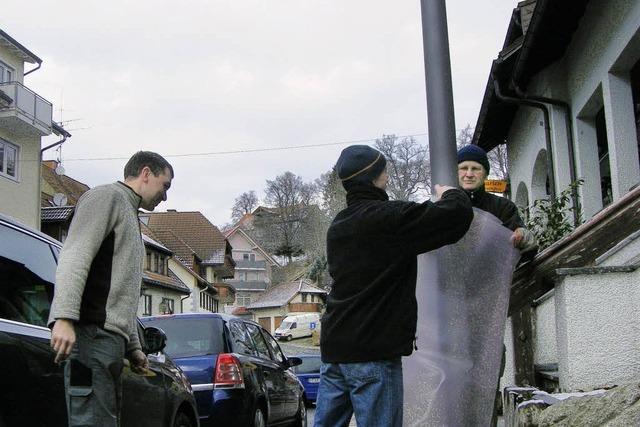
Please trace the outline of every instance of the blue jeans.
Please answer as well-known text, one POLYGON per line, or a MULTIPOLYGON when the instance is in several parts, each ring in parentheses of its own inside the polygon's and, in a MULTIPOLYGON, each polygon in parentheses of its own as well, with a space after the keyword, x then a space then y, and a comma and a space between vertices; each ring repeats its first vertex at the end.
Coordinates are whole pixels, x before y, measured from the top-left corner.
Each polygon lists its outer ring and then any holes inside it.
POLYGON ((403 380, 401 358, 394 359, 360 363, 344 363, 337 364, 323 363, 321 369, 321 377, 317 400, 314 427, 347 427, 354 412, 358 427, 402 427, 403 397, 403 380))

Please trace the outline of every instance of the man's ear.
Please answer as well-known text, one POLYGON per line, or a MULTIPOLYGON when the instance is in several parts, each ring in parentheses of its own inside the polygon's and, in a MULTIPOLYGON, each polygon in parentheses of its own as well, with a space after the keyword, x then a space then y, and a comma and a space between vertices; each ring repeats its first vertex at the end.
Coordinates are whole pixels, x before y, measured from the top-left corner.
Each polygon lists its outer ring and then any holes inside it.
POLYGON ((146 182, 148 181, 149 177, 152 172, 150 168, 148 166, 144 166, 141 171, 140 173, 140 177, 142 177, 143 181, 146 182))

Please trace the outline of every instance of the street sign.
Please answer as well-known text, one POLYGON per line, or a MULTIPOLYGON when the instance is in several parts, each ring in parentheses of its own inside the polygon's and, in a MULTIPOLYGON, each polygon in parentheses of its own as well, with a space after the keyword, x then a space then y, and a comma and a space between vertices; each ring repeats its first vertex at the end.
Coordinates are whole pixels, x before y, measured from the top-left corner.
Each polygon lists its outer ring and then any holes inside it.
POLYGON ((314 322, 310 322, 310 329, 312 330, 316 329, 316 323, 314 322))
POLYGON ((505 180, 486 180, 485 183, 485 191, 495 193, 503 193, 506 191, 507 185, 507 181, 505 180))

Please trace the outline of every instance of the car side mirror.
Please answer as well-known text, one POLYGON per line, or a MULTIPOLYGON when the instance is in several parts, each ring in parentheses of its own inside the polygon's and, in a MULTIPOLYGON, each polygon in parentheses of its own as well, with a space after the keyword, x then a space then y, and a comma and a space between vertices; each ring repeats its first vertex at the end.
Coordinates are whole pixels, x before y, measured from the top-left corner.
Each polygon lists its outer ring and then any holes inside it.
POLYGON ((160 351, 164 349, 166 345, 166 334, 160 329, 156 327, 150 326, 145 328, 144 333, 144 338, 146 346, 146 353, 155 353, 160 351))
POLYGON ((297 357, 291 357, 287 358, 287 363, 286 363, 288 367, 292 367, 301 365, 303 363, 301 358, 297 357))

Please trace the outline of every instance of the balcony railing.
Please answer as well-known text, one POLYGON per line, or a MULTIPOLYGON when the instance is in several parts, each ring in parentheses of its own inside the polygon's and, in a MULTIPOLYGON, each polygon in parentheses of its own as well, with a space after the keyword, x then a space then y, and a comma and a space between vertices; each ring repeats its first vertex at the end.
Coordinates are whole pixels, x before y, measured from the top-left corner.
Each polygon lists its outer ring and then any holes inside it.
POLYGON ((43 136, 51 134, 52 118, 52 104, 19 82, 6 82, 0 84, 0 126, 6 126, 14 130, 19 133, 36 134, 43 136))
POLYGON ((236 269, 258 269, 262 270, 266 269, 266 261, 262 260, 263 261, 240 260, 236 260, 236 269))

